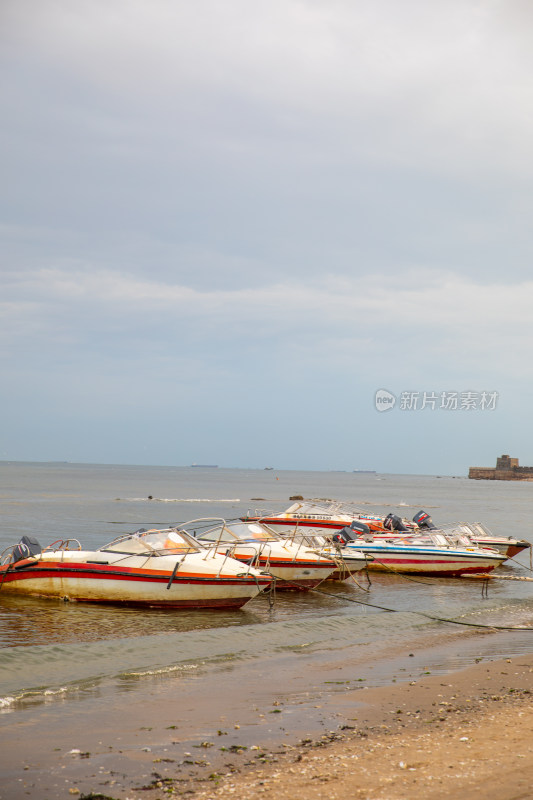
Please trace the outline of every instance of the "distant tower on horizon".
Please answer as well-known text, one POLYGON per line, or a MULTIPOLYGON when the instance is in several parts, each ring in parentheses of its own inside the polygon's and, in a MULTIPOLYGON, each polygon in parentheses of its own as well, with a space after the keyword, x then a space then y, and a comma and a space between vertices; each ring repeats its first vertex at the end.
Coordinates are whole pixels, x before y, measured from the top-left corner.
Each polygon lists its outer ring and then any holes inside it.
POLYGON ((496 459, 496 468, 474 467, 470 467, 468 476, 470 479, 483 480, 510 480, 533 481, 533 467, 519 467, 519 458, 511 458, 508 454, 504 454, 496 459))
POLYGON ((510 458, 510 455, 505 454, 497 458, 496 466, 496 470, 504 470, 513 468, 519 466, 519 460, 516 458, 510 458))

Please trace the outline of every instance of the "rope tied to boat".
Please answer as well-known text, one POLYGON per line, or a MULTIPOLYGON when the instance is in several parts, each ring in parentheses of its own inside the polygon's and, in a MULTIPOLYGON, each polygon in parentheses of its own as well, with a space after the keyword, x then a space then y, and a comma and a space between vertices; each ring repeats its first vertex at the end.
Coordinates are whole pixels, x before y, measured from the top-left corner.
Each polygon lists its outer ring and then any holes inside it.
MULTIPOLYGON (((408 613, 413 613, 424 617, 433 621, 442 622, 457 625, 485 629, 492 630, 533 632, 533 627, 519 626, 507 626, 491 625, 480 623, 473 623, 441 617, 421 611, 413 610, 409 610, 408 613)), ((339 595, 319 589, 310 590, 320 594, 326 595, 345 602, 351 602, 391 613, 402 613, 405 609, 396 609, 382 606, 365 601, 347 597, 344 595, 339 595)))

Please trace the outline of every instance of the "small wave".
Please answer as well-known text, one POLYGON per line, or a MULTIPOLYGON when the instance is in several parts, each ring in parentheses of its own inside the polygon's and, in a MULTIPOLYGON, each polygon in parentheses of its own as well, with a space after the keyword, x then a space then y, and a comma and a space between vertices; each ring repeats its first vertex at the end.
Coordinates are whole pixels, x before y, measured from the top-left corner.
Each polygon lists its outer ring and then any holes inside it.
POLYGON ((66 695, 69 690, 67 687, 59 687, 55 688, 49 688, 24 690, 18 695, 0 697, 0 713, 5 712, 14 711, 17 706, 56 700, 61 696, 66 695))
POLYGON ((115 498, 115 501, 120 502, 145 502, 147 501, 152 502, 175 503, 232 503, 241 502, 239 498, 226 498, 222 499, 202 498, 159 498, 155 497, 149 498, 143 497, 145 498, 115 498))
POLYGON ((61 688, 53 689, 45 689, 42 694, 46 697, 59 695, 64 694, 68 691, 68 687, 59 687, 61 688))
POLYGON ((201 666, 198 664, 180 664, 156 668, 150 668, 143 670, 135 670, 124 672, 118 675, 118 678, 122 680, 134 679, 157 676, 164 676, 172 674, 178 674, 182 672, 198 670, 201 666))

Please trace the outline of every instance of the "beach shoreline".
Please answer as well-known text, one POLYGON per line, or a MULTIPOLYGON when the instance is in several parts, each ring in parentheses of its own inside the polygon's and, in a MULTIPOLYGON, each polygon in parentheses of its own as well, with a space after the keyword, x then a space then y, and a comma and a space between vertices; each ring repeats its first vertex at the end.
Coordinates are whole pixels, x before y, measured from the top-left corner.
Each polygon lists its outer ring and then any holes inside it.
POLYGON ((202 789, 193 796, 203 800, 220 797, 228 792, 243 800, 250 800, 257 794, 283 800, 336 800, 347 796, 367 800, 440 800, 457 796, 472 800, 482 791, 486 800, 520 800, 533 797, 533 654, 524 657, 484 662, 446 676, 432 676, 416 681, 368 690, 358 714, 316 740, 303 742, 278 756, 275 765, 250 767, 240 775, 227 774, 218 789, 202 789))
POLYGON ((291 705, 274 682, 255 687, 249 675, 237 683, 240 701, 229 706, 226 688, 236 678, 232 671, 220 677, 220 696, 215 704, 209 697, 202 707, 197 703, 201 682, 180 697, 181 711, 168 702, 168 695, 146 688, 146 696, 124 694, 112 708, 103 700, 92 704, 90 715, 81 701, 76 714, 64 718, 60 704, 18 717, 15 725, 3 725, 3 782, 0 800, 34 797, 51 800, 64 797, 154 800, 183 795, 204 800, 229 794, 243 799, 257 796, 309 800, 350 796, 367 800, 386 800, 449 797, 459 793, 467 800, 482 788, 488 800, 516 800, 530 797, 533 783, 533 654, 501 660, 482 659, 466 669, 365 689, 339 683, 319 698, 305 691, 291 705), (190 747, 190 735, 180 734, 180 719, 196 714, 196 743, 190 747))

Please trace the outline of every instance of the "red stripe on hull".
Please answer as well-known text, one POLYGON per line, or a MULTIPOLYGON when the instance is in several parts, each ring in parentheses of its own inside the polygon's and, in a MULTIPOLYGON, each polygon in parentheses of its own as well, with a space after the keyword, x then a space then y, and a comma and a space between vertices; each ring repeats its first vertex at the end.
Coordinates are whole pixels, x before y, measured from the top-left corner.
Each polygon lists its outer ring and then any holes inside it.
POLYGON ((369 569, 376 571, 392 571, 414 573, 421 575, 430 575, 443 577, 450 576, 454 576, 466 573, 484 573, 492 571, 497 566, 492 564, 486 565, 467 565, 454 567, 450 565, 442 569, 436 568, 432 568, 430 564, 426 565, 420 562, 404 560, 380 559, 374 555, 374 561, 369 565, 369 569), (406 568, 409 565, 415 569, 406 568))
MULTIPOLYGON (((0 567, 0 584, 38 578, 58 578, 65 579, 74 578, 78 579, 132 581, 140 583, 154 583, 167 584, 173 573, 165 571, 154 571, 153 575, 131 568, 121 568, 108 566, 97 569, 88 568, 84 565, 69 564, 68 567, 59 563, 55 566, 48 563, 44 565, 38 564, 33 567, 28 567, 23 570, 12 569, 7 571, 6 567, 0 567)), ((247 578, 207 576, 204 577, 177 571, 171 584, 225 585, 247 586, 252 585, 268 586, 272 579, 266 576, 259 578, 251 577, 247 578)))

